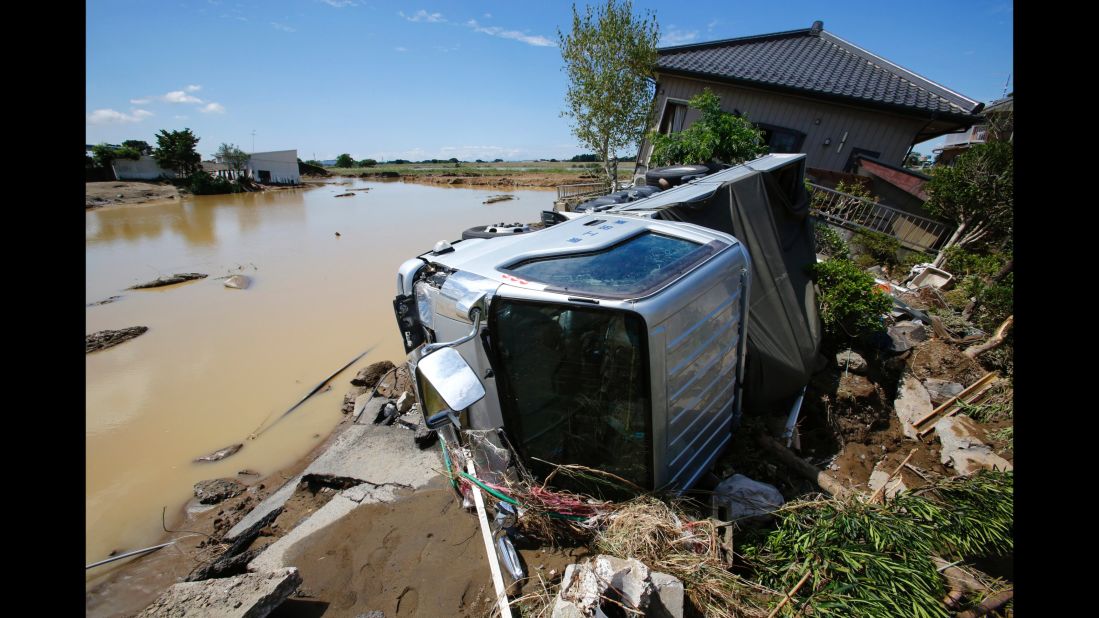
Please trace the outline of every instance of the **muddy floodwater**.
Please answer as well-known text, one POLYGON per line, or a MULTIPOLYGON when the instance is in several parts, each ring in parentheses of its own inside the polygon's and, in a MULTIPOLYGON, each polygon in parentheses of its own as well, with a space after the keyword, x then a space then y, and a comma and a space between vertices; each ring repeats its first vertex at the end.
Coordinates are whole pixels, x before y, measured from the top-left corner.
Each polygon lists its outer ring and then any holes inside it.
MULTIPOLYGON (((359 182, 243 195, 195 197, 161 204, 108 207, 86 213, 86 303, 122 296, 116 301, 86 308, 86 332, 146 325, 149 331, 133 340, 86 356, 86 562, 154 544, 162 537, 161 512, 166 507, 169 528, 176 521, 196 482, 249 470, 264 475, 295 462, 325 437, 341 418, 340 404, 354 370, 376 360, 401 360, 403 352, 392 310, 398 264, 430 249, 438 239, 457 240, 465 228, 496 222, 537 222, 541 210, 552 208, 553 191, 516 191, 517 200, 482 205, 485 198, 505 191, 444 188, 407 183, 359 182), (332 381, 332 390, 318 394, 278 423, 271 424, 321 380, 366 349, 368 355, 332 381), (191 272, 208 273, 208 278, 157 289, 128 291, 128 287, 166 275, 191 272), (194 458, 242 441, 245 446, 234 455, 214 463, 193 463, 194 458), (220 277, 244 273, 253 280, 246 290, 226 289, 220 277), (351 197, 334 196, 366 187, 351 197)), ((111 569, 89 570, 89 584, 111 569)))

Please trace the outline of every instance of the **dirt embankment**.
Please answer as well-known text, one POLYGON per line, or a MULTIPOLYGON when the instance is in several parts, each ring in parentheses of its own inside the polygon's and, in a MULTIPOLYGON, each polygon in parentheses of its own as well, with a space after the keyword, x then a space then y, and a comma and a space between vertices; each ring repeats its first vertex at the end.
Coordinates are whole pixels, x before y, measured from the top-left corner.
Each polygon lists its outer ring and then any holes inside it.
POLYGON ((90 209, 115 204, 136 204, 179 199, 181 195, 177 187, 167 182, 161 183, 121 181, 86 182, 86 209, 90 209))

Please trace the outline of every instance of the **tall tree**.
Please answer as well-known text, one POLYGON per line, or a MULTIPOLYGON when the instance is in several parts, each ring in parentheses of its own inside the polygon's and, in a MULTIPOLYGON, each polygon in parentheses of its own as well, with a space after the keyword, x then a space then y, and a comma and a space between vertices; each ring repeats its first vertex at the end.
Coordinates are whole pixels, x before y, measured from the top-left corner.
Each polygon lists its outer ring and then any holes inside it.
POLYGON ((355 161, 350 154, 345 153, 339 155, 336 159, 335 163, 335 167, 340 168, 350 168, 355 167, 355 161))
POLYGON ((157 135, 157 147, 153 150, 153 155, 159 165, 163 168, 175 171, 178 176, 188 176, 201 169, 201 158, 196 149, 199 138, 194 135, 188 127, 183 130, 170 132, 162 129, 157 135))
POLYGON ((925 206, 932 215, 955 223, 958 227, 939 253, 933 265, 940 266, 945 259, 947 249, 953 246, 961 247, 1010 237, 1013 232, 1013 143, 1001 141, 975 145, 957 158, 952 165, 933 168, 931 180, 924 186, 929 196, 925 206))
POLYGON ((573 21, 571 33, 567 36, 558 28, 558 34, 564 67, 570 81, 566 97, 568 107, 561 115, 573 118, 572 133, 602 160, 607 179, 612 184, 617 181, 617 156, 620 151, 639 144, 649 121, 655 86, 653 73, 659 30, 654 14, 650 11, 641 16, 634 16, 631 1, 606 0, 605 4, 597 7, 587 6, 582 16, 573 4, 573 21))
POLYGON ((136 151, 142 155, 151 155, 153 149, 148 143, 142 140, 127 140, 122 142, 122 146, 126 148, 130 148, 136 151))
POLYGON ((140 158, 140 154, 137 150, 126 146, 116 147, 105 143, 101 143, 93 147, 92 154, 95 164, 100 167, 110 169, 112 162, 117 159, 127 159, 136 160, 140 158))
POLYGON ((237 145, 233 144, 222 143, 216 153, 216 157, 223 162, 238 176, 243 172, 247 165, 250 155, 240 149, 237 145))

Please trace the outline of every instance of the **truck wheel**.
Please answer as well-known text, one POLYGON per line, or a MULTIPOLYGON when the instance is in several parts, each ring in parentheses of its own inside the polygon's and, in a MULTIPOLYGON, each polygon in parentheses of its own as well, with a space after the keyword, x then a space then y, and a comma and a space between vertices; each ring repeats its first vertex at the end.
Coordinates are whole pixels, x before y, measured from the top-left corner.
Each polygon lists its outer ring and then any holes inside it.
POLYGON ((670 186, 676 186, 684 182, 684 177, 692 176, 705 175, 711 173, 709 167, 705 165, 676 165, 649 170, 645 175, 646 185, 659 186, 659 181, 663 179, 667 181, 670 186))

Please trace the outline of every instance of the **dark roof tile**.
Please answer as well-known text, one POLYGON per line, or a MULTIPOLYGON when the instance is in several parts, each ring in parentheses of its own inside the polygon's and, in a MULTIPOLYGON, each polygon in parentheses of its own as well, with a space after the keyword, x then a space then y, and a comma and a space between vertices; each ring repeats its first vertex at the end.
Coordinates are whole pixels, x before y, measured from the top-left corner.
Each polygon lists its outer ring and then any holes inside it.
POLYGON ((779 33, 658 49, 657 71, 709 75, 734 81, 801 91, 902 108, 921 113, 931 112, 957 116, 970 116, 981 110, 981 104, 823 31, 818 35, 806 29, 779 33))

